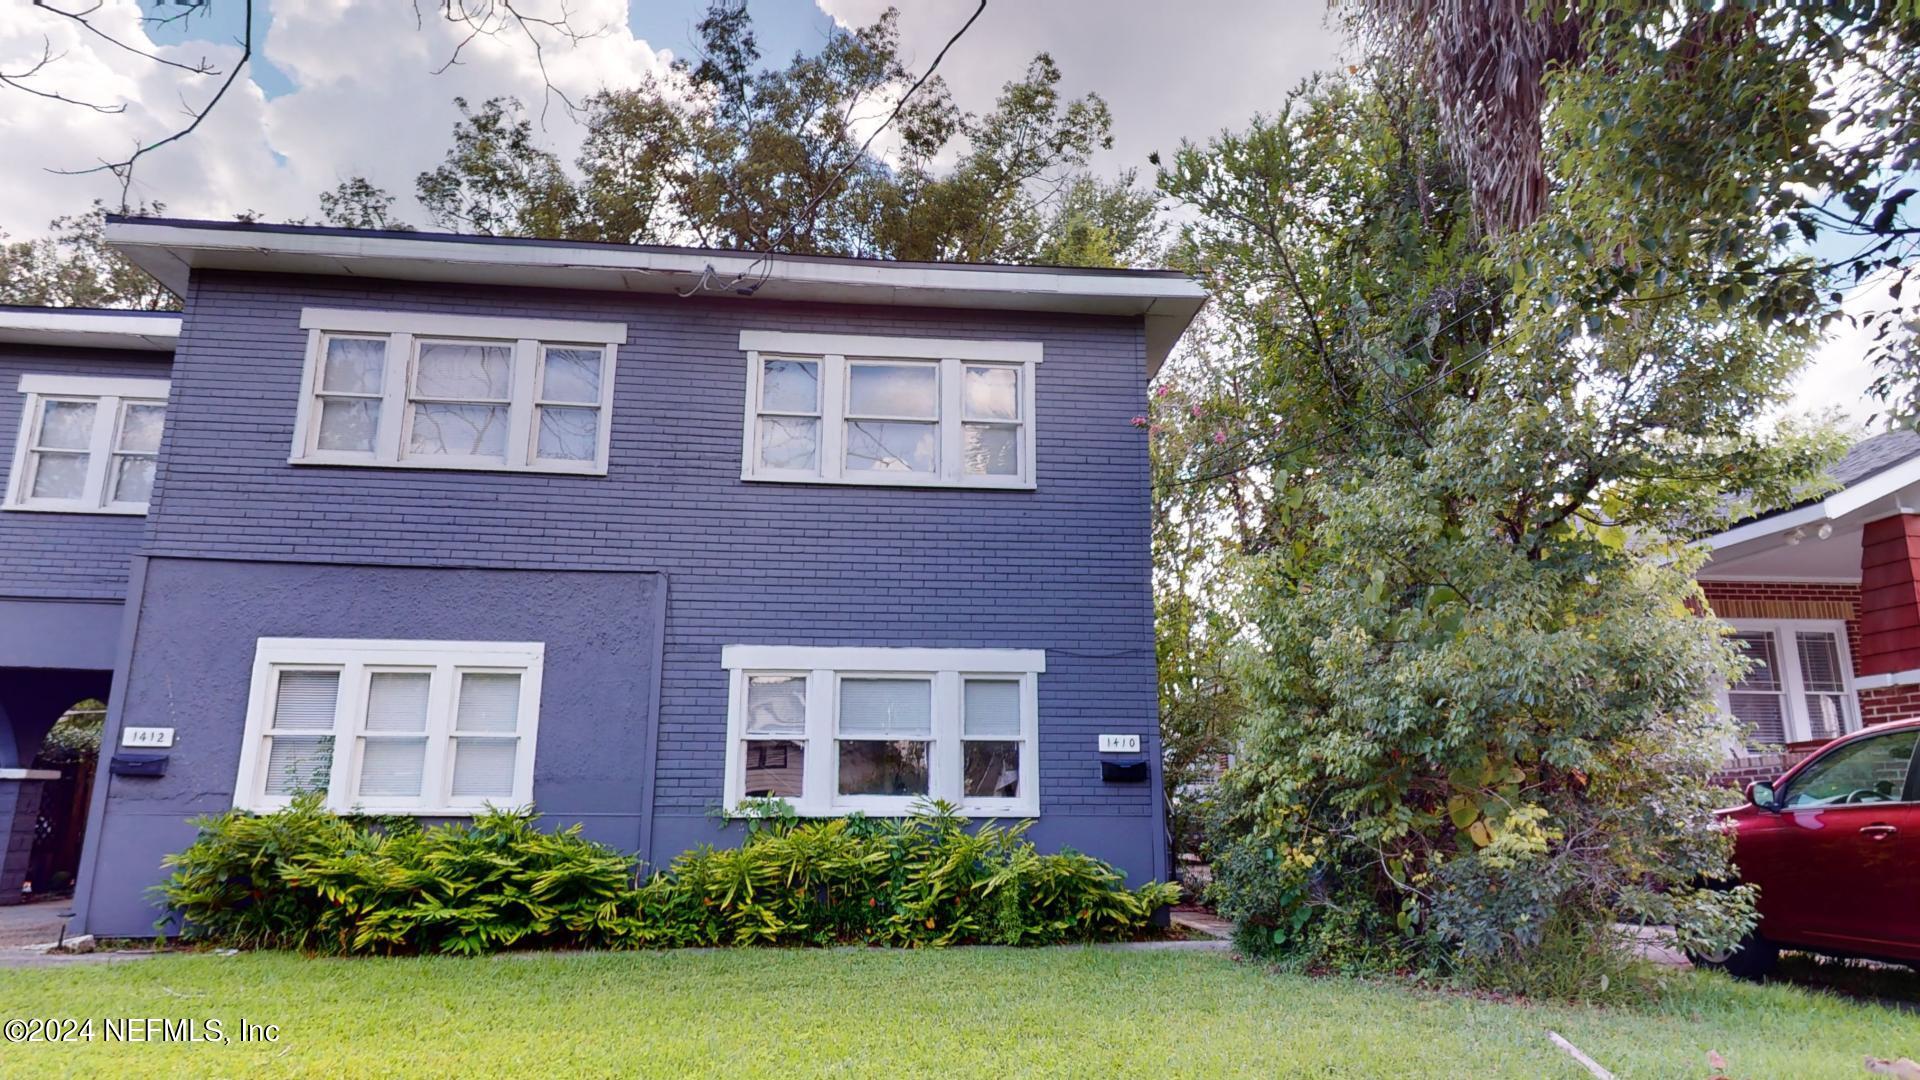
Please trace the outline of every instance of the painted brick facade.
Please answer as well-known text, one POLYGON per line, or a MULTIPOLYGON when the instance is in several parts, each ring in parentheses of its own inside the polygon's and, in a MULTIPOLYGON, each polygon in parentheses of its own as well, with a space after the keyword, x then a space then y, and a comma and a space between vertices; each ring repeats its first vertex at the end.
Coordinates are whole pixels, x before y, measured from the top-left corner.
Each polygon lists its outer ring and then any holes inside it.
MULTIPOLYGON (((0 511, 0 598, 119 600, 124 597, 130 557, 140 542, 146 523, 141 517, 0 511)), ((0 469, 11 469, 26 397, 18 392, 19 376, 30 373, 120 377, 167 378, 169 365, 166 353, 129 352, 0 344, 0 469)))

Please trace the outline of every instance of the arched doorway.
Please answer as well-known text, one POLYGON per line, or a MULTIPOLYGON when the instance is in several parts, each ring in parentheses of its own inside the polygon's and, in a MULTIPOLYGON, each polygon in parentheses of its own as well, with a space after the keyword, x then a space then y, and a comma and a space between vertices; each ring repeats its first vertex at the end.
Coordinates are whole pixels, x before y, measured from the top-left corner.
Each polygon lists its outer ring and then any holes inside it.
POLYGON ((70 893, 86 828, 88 796, 95 769, 110 673, 72 670, 0 668, 0 907, 70 893))

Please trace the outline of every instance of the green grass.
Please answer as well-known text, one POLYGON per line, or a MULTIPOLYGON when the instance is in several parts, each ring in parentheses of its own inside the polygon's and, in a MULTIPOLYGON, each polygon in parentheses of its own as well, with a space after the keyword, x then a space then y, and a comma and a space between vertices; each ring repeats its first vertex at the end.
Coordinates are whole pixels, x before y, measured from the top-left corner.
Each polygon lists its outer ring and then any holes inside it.
POLYGON ((242 1019, 281 1025, 273 1045, 0 1045, 0 1073, 9 1076, 553 1075, 700 1076, 1050 1076, 1585 1077, 1544 1035, 1556 1029, 1623 1077, 1706 1077, 1709 1049, 1726 1056, 1733 1077, 1859 1077, 1863 1055, 1920 1057, 1920 1016, 1788 987, 1741 985, 1715 975, 1679 975, 1660 1003, 1631 1010, 1509 1004, 1374 982, 1276 975, 1216 952, 962 949, 946 951, 751 951, 509 956, 487 959, 309 959, 283 954, 173 956, 108 965, 0 970, 0 1016, 218 1018, 231 1035, 242 1019))

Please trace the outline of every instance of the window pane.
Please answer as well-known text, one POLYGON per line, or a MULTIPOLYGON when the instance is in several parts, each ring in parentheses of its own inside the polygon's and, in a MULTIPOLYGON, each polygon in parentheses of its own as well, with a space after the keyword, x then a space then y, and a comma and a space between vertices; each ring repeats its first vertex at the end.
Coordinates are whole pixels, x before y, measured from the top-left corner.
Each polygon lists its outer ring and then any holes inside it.
POLYGON ((517 731, 522 676, 508 673, 466 673, 461 677, 456 724, 457 731, 511 733, 517 731))
POLYGON ((537 456, 551 460, 591 461, 596 458, 598 447, 598 410, 591 408, 569 408, 544 406, 539 409, 540 417, 537 456))
POLYGON ((969 740, 964 743, 964 795, 971 797, 989 797, 1012 798, 1019 795, 1019 742, 969 740))
POLYGON ((750 740, 742 744, 744 759, 744 795, 748 797, 773 797, 795 799, 801 797, 805 758, 805 742, 791 740, 750 740))
POLYGON ((37 453, 30 495, 35 498, 64 499, 77 499, 83 496, 89 464, 90 454, 37 453))
POLYGON ((1863 739, 1822 757, 1794 781, 1786 797, 1786 806, 1801 806, 1895 801, 1902 798, 1908 770, 1920 731, 1908 730, 1863 739))
POLYGON ((843 735, 880 737, 929 737, 931 733, 931 681, 924 679, 883 679, 850 678, 839 681, 839 729, 843 735))
POLYGON ((273 736, 269 740, 264 791, 267 796, 289 796, 311 791, 325 791, 329 784, 334 737, 328 736, 273 736))
POLYGON ((362 743, 362 758, 357 795, 361 797, 394 797, 415 798, 421 794, 427 743, 425 739, 364 739, 362 743))
POLYGON ((382 340, 329 337, 321 387, 324 392, 377 395, 383 392, 386 342, 382 340))
POLYGON ((451 788, 453 796, 465 798, 512 798, 518 740, 493 738, 459 738, 455 740, 455 761, 451 788))
POLYGON ((365 729, 372 732, 425 732, 431 676, 424 672, 377 672, 370 675, 369 692, 365 729))
POLYGON ((273 728, 284 731, 331 731, 334 727, 339 678, 339 672, 309 672, 285 671, 278 675, 273 728))
POLYGON ((763 362, 762 379, 762 409, 779 412, 818 413, 818 362, 780 359, 770 359, 763 362))
POLYGON ((510 411, 504 406, 460 405, 417 403, 412 406, 412 426, 409 450, 411 454, 504 458, 510 411))
POLYGON ((1732 636, 1736 645, 1750 662, 1748 672, 1734 684, 1735 689, 1746 690, 1778 690, 1780 686, 1774 638, 1770 632, 1742 632, 1732 636))
POLYGON ((915 796, 928 794, 928 744, 920 741, 858 741, 839 741, 839 794, 847 795, 915 796))
POLYGON ((761 464, 770 468, 813 471, 817 469, 818 433, 818 420, 810 418, 762 417, 759 422, 761 464))
POLYGON ((143 453, 153 453, 158 451, 164 422, 165 405, 129 404, 124 408, 117 448, 123 451, 143 453))
POLYGON ((996 736, 1019 738, 1022 733, 1020 709, 1020 685, 1019 681, 968 679, 964 685, 963 735, 967 737, 996 736))
POLYGON ((903 422, 851 421, 846 426, 846 469, 856 471, 933 472, 935 468, 937 425, 903 422))
POLYGON ((1786 740, 1781 694, 1731 692, 1729 698, 1731 711, 1745 731, 1747 744, 1755 746, 1784 744, 1786 740))
POLYGON ((794 675, 753 675, 747 679, 747 705, 745 732, 751 735, 774 734, 803 734, 805 730, 807 677, 794 675))
POLYGON ((1010 367, 966 367, 964 384, 965 417, 969 419, 988 420, 1019 420, 1018 370, 1010 367))
POLYGON ((966 424, 964 428, 964 444, 963 459, 968 473, 975 475, 1019 475, 1020 428, 1013 427, 966 424))
POLYGON ((421 342, 415 381, 415 394, 420 397, 463 400, 505 400, 511 393, 512 348, 508 345, 443 342, 421 342))
POLYGON ((932 364, 848 364, 848 415, 933 418, 937 416, 937 368, 932 364))
POLYGON ((110 502, 141 504, 150 502, 156 459, 152 457, 127 457, 115 456, 114 460, 114 472, 110 502))
POLYGON ((41 448, 86 450, 90 446, 97 405, 91 402, 47 401, 44 406, 37 444, 41 448))
POLYGON ((1808 691, 1844 691, 1844 677, 1841 669, 1837 638, 1833 632, 1802 632, 1795 634, 1803 684, 1808 691))
POLYGON ((1810 693, 1805 696, 1808 718, 1810 739, 1829 739, 1837 737, 1845 731, 1847 724, 1847 698, 1846 694, 1826 693, 1810 693))
POLYGON ((374 449, 378 426, 380 402, 369 399, 322 399, 317 448, 321 450, 356 452, 370 452, 374 449))
POLYGON ((547 348, 544 354, 543 376, 540 396, 542 400, 574 403, 599 404, 601 396, 601 374, 603 354, 599 349, 547 348))

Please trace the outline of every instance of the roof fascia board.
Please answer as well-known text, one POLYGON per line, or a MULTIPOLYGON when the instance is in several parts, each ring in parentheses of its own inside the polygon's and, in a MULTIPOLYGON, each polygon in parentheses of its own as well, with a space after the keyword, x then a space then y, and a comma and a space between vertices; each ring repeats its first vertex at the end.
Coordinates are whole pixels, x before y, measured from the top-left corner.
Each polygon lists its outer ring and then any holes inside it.
POLYGON ((1736 527, 1707 538, 1703 542, 1709 549, 1718 550, 1785 532, 1805 525, 1837 520, 1920 483, 1920 458, 1913 458, 1873 474, 1819 502, 1736 527))
POLYGON ((181 328, 181 318, 94 312, 76 313, 37 311, 0 311, 0 340, 8 343, 170 352, 174 350, 181 328))

